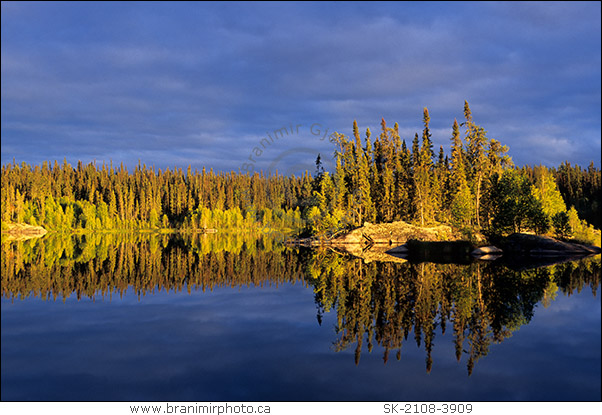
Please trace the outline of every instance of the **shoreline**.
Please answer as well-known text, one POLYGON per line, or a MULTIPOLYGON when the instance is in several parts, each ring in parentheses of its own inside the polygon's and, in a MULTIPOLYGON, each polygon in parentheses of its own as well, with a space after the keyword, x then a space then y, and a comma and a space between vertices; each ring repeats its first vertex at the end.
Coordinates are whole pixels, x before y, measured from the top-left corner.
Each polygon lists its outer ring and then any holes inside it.
POLYGON ((471 260, 494 261, 501 258, 530 259, 542 262, 560 262, 601 254, 601 247, 570 240, 561 240, 547 236, 524 233, 516 233, 508 236, 488 239, 479 233, 470 237, 442 224, 428 228, 419 227, 400 221, 391 223, 381 224, 366 223, 362 226, 332 239, 311 237, 285 240, 286 245, 310 247, 311 248, 324 247, 347 252, 355 256, 370 258, 374 257, 404 259, 451 262, 457 261, 464 262, 471 260))

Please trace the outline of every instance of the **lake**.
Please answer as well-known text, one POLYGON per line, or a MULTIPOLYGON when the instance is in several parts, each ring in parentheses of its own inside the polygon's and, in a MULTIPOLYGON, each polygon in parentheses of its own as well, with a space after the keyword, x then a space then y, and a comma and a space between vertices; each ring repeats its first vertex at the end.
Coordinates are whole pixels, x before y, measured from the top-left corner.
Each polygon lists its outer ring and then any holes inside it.
POLYGON ((600 256, 546 267, 530 268, 524 264, 476 262, 462 265, 450 264, 367 261, 331 250, 286 247, 273 240, 242 235, 205 235, 93 234, 62 237, 49 235, 37 240, 2 243, 1 358, 1 398, 6 401, 478 401, 599 401, 601 397, 601 351, 600 256))

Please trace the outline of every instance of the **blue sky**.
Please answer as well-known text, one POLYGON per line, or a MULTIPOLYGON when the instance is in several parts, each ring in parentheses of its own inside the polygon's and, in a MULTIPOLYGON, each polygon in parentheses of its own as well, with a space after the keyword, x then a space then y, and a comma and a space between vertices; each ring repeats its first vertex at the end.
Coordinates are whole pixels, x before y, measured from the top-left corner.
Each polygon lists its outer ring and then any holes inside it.
POLYGON ((591 160, 600 168, 601 134, 601 2, 461 3, 342 3, 47 3, 1 2, 1 149, 2 165, 13 161, 40 164, 45 160, 124 163, 131 171, 139 160, 147 166, 209 168, 220 170, 278 171, 285 174, 313 168, 313 161, 320 152, 328 165, 334 148, 323 133, 337 131, 350 135, 353 121, 377 134, 382 116, 390 125, 398 121, 403 138, 410 143, 415 133, 422 130, 422 107, 429 107, 434 144, 449 149, 452 120, 461 119, 464 100, 469 101, 475 121, 488 131, 488 136, 508 145, 515 164, 559 165, 564 160, 586 166, 591 160), (262 140, 285 126, 290 133, 272 141, 262 140))

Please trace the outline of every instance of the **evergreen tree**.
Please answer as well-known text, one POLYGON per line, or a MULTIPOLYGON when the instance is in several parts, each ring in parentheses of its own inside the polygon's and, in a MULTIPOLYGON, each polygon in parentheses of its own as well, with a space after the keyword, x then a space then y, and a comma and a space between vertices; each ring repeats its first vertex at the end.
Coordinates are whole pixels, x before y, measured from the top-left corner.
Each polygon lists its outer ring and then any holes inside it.
POLYGON ((429 127, 430 117, 427 109, 425 107, 423 120, 424 125, 422 145, 414 166, 414 181, 416 213, 416 217, 422 226, 429 222, 434 217, 434 209, 432 175, 433 166, 432 155, 432 144, 430 138, 430 132, 429 127))
POLYGON ((396 220, 403 219, 408 219, 411 215, 411 203, 413 192, 413 185, 411 167, 411 154, 407 148, 405 140, 402 140, 401 145, 401 149, 397 152, 396 161, 396 176, 395 185, 396 191, 395 196, 395 204, 397 208, 396 220))
POLYGON ((357 124, 354 120, 354 131, 357 132, 356 138, 355 155, 356 167, 357 165, 356 176, 357 183, 355 190, 359 202, 357 208, 359 215, 359 220, 360 226, 366 219, 373 220, 373 205, 371 196, 371 192, 369 162, 363 149, 361 144, 361 140, 357 128, 357 124))
POLYGON ((338 153, 335 157, 336 157, 336 168, 334 177, 335 195, 335 208, 342 211, 344 207, 347 191, 345 183, 345 177, 342 165, 341 164, 341 157, 338 153))
POLYGON ((466 130, 467 154, 467 158, 469 165, 470 179, 474 196, 475 218, 477 227, 481 227, 480 220, 480 208, 483 184, 484 179, 488 173, 488 160, 486 150, 487 141, 486 132, 483 128, 475 124, 472 119, 472 114, 467 101, 465 101, 464 111, 466 120, 467 132, 466 130))
POLYGON ((464 162, 465 158, 457 120, 454 120, 452 131, 452 168, 450 176, 451 212, 452 222, 459 226, 465 226, 469 225, 473 215, 472 208, 471 194, 467 182, 464 162))

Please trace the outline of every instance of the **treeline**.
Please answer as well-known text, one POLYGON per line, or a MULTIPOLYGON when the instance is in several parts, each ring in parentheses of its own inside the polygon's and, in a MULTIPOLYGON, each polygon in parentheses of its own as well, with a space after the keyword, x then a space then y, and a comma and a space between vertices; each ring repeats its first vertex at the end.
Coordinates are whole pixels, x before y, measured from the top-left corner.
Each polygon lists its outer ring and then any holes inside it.
POLYGON ((333 173, 324 171, 318 155, 315 175, 288 176, 221 172, 173 169, 157 170, 139 164, 131 174, 124 166, 79 164, 74 168, 66 162, 36 166, 9 164, 2 167, 1 215, 3 223, 14 222, 41 225, 50 230, 152 229, 165 228, 194 229, 214 228, 243 230, 274 229, 310 234, 330 236, 344 229, 360 226, 365 222, 387 222, 402 220, 425 226, 436 223, 449 223, 471 235, 476 231, 488 234, 502 234, 530 230, 540 233, 552 232, 561 237, 573 237, 591 242, 596 238, 594 230, 585 221, 600 227, 601 171, 590 164, 587 170, 565 163, 555 170, 540 166, 517 169, 508 155, 508 148, 496 140, 488 138, 485 130, 474 122, 469 105, 465 102, 463 123, 453 122, 450 135, 451 155, 446 155, 442 147, 435 153, 431 136, 429 111, 424 109, 422 135, 416 133, 410 145, 400 137, 398 123, 391 128, 382 119, 380 132, 374 139, 369 128, 362 139, 357 122, 353 126, 353 138, 335 132, 330 138, 336 145, 336 169, 333 173))
POLYGON ((455 119, 451 131, 451 156, 446 155, 442 146, 435 155, 431 138, 429 111, 425 108, 423 114, 424 127, 421 137, 416 133, 410 147, 400 136, 397 122, 391 129, 382 119, 380 134, 373 139, 369 128, 362 138, 356 121, 353 126, 353 137, 334 133, 333 140, 337 144, 335 173, 322 172, 319 162, 307 219, 313 234, 338 232, 341 223, 359 227, 364 222, 386 222, 402 220, 419 224, 423 226, 436 223, 449 223, 471 235, 475 231, 497 235, 530 230, 541 234, 552 231, 562 237, 573 237, 592 242, 596 239, 594 229, 581 219, 585 217, 593 219, 600 216, 600 170, 591 165, 587 171, 564 164, 557 170, 544 167, 517 169, 508 155, 508 148, 496 140, 488 138, 485 130, 474 122, 469 105, 465 101, 464 120, 460 125, 455 119))
POLYGON ((202 170, 192 172, 190 166, 185 174, 181 169, 163 171, 138 165, 131 174, 123 165, 116 169, 112 166, 89 164, 84 166, 80 161, 75 169, 65 161, 60 166, 56 161, 51 168, 47 162, 33 168, 26 164, 9 164, 2 167, 2 222, 13 222, 40 225, 52 230, 91 229, 130 229, 183 228, 192 229, 215 228, 256 229, 261 227, 298 228, 301 221, 301 212, 299 208, 310 194, 312 178, 308 173, 300 177, 271 175, 267 177, 259 173, 250 176, 231 172, 227 173, 202 170))
POLYGON ((320 217, 315 223, 315 231, 322 231, 332 222, 336 222, 343 212, 356 212, 354 225, 360 225, 365 221, 387 222, 398 220, 415 222, 423 226, 438 222, 452 223, 460 227, 480 226, 481 222, 490 212, 483 209, 484 201, 489 189, 489 180, 511 166, 512 162, 507 153, 508 149, 497 141, 488 139, 484 130, 473 122, 469 106, 465 102, 466 145, 461 138, 460 125, 454 120, 451 139, 452 145, 451 160, 441 147, 435 157, 430 129, 430 117, 427 107, 423 113, 424 128, 421 139, 416 132, 410 148, 400 136, 398 124, 391 128, 382 120, 380 133, 373 141, 371 132, 368 128, 362 141, 356 121, 353 126, 353 138, 338 133, 334 138, 338 147, 336 154, 336 170, 334 175, 318 172, 316 179, 313 217, 320 217))
POLYGON ((602 186, 602 176, 601 171, 594 166, 592 161, 586 170, 578 165, 572 166, 569 162, 564 162, 557 168, 547 169, 546 167, 540 166, 532 167, 526 165, 523 169, 532 183, 539 181, 542 175, 545 170, 549 170, 552 174, 565 203, 569 207, 574 207, 578 213, 580 217, 598 229, 602 228, 601 192, 602 186))

